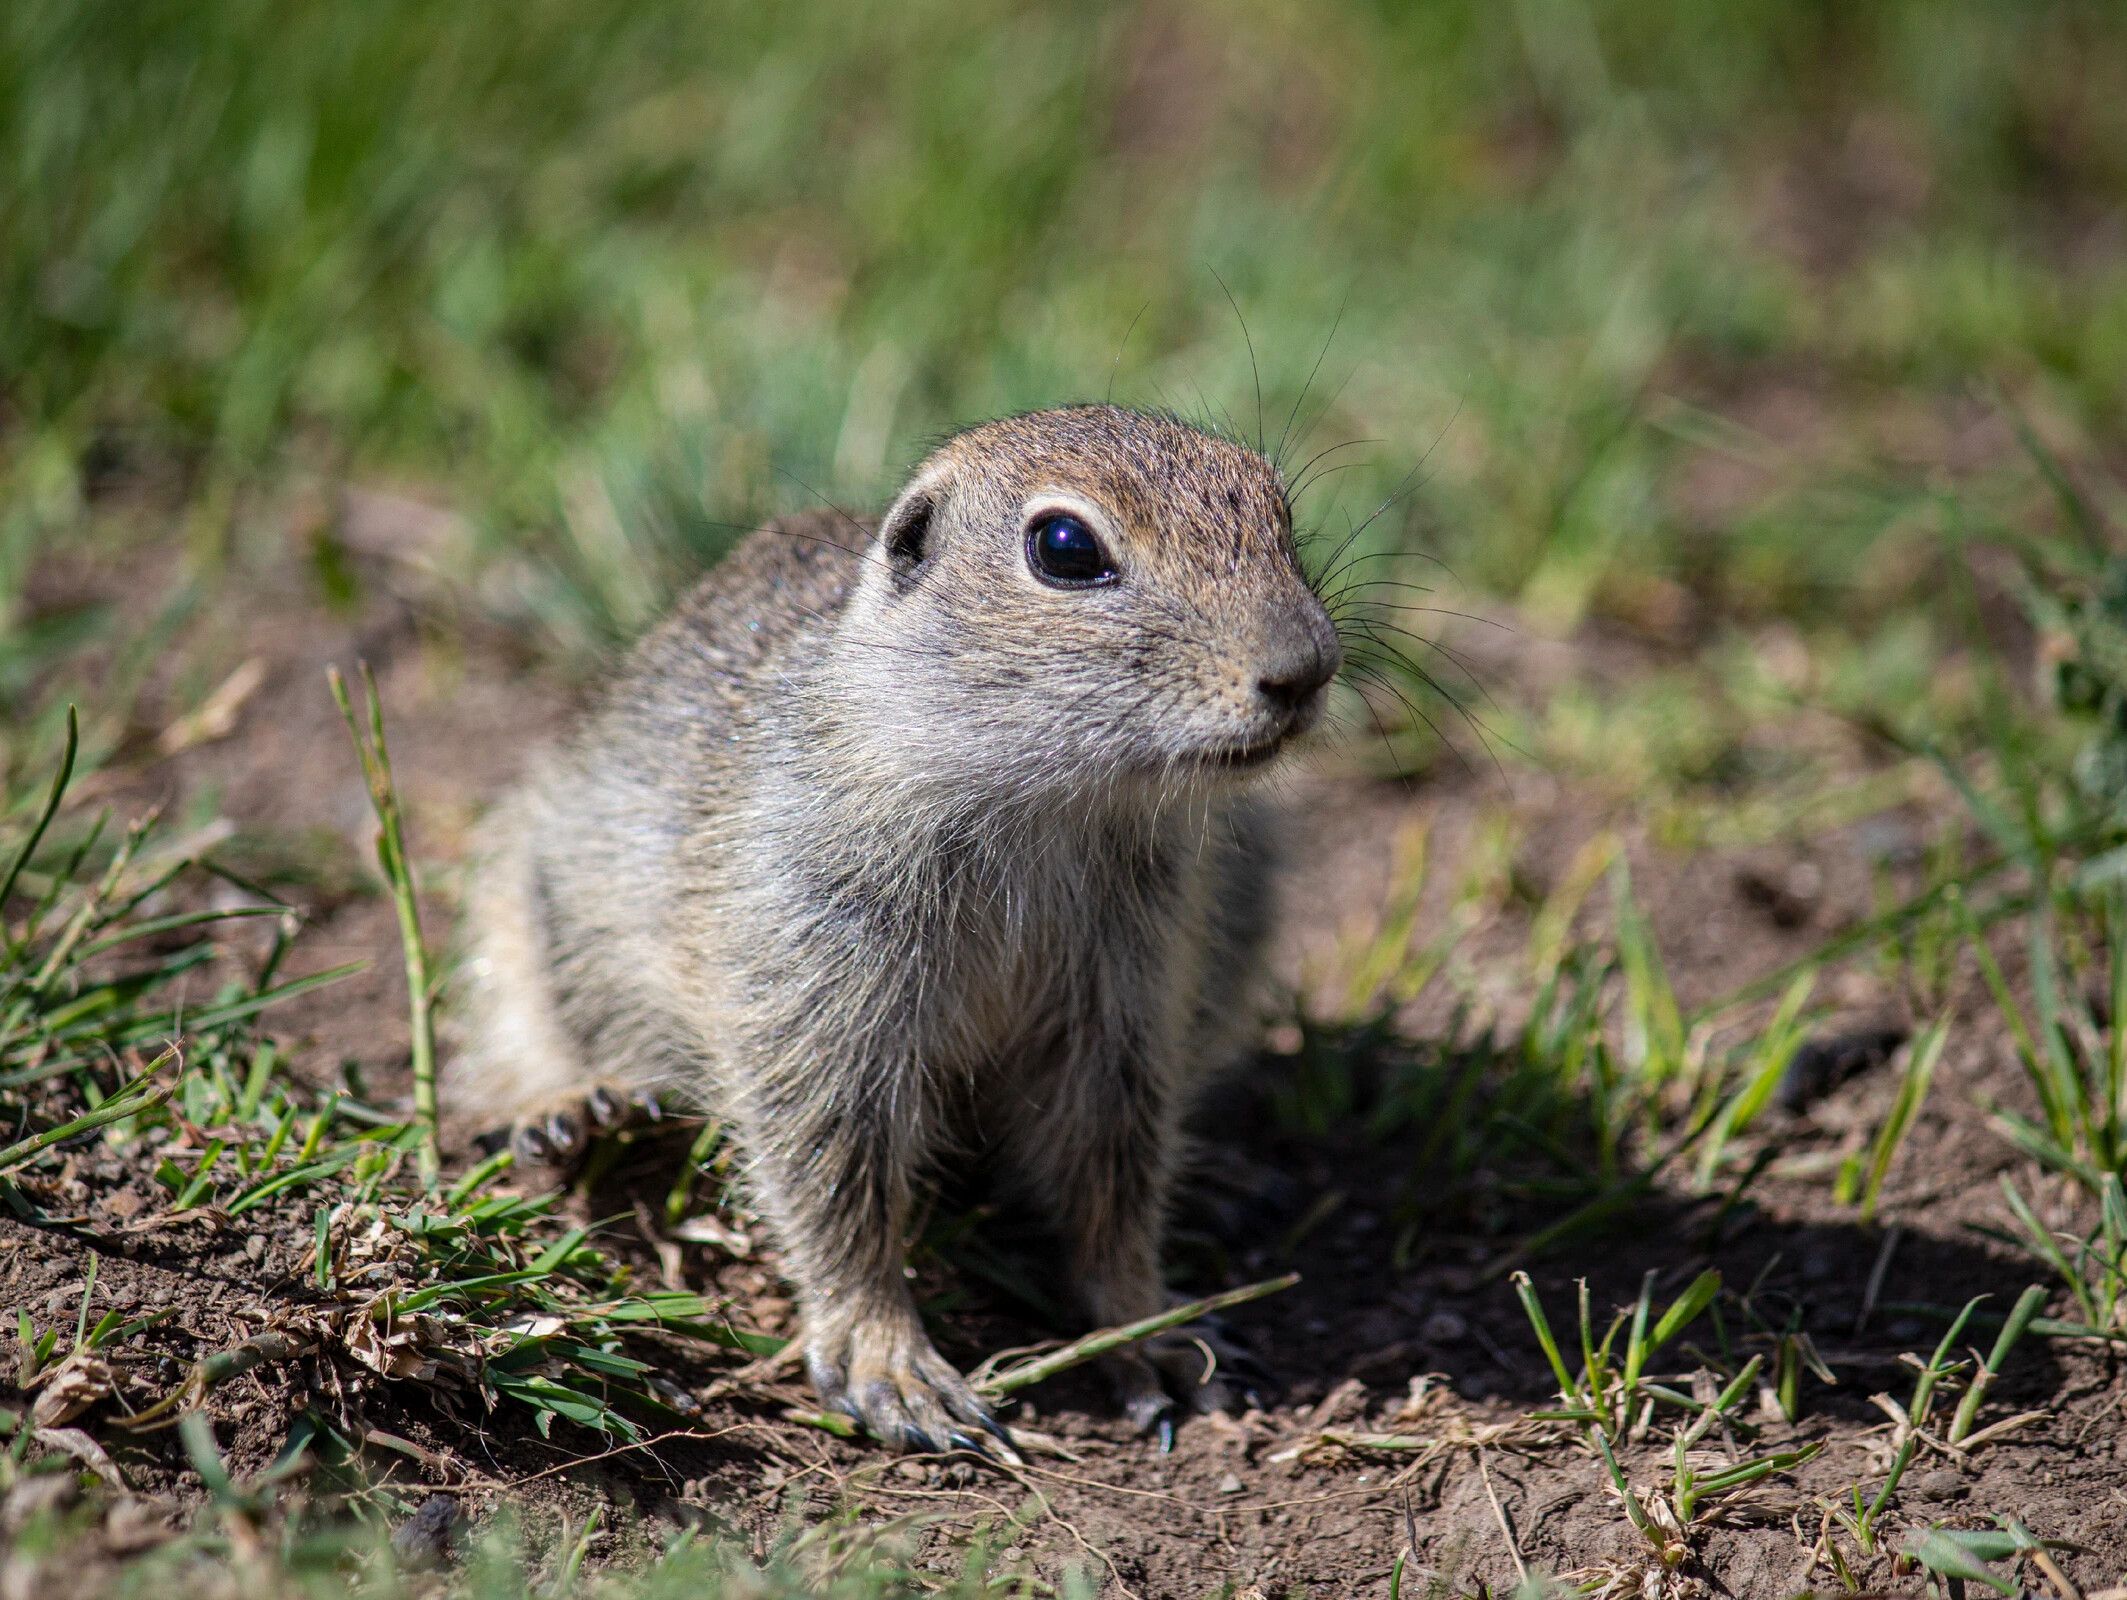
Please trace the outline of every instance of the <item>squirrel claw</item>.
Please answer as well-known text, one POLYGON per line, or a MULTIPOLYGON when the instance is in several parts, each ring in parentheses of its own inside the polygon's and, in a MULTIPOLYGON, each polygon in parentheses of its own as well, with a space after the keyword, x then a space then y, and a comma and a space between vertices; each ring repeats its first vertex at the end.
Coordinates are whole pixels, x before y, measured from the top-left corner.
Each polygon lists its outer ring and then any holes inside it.
POLYGON ((526 1119, 513 1126, 508 1138, 509 1147, 520 1164, 567 1169, 571 1167, 587 1145, 580 1118, 566 1109, 558 1109, 545 1116, 526 1119))
POLYGON ((994 1442, 995 1453, 1009 1465, 1021 1466, 1025 1464, 1005 1427, 994 1420, 986 1418, 982 1424, 985 1431, 991 1435, 994 1442))
POLYGON ((545 1165, 552 1161, 553 1150, 545 1135, 537 1125, 528 1123, 516 1126, 507 1136, 508 1146, 520 1164, 545 1165))
POLYGON ((583 1097, 583 1108, 592 1126, 601 1133, 612 1131, 621 1127, 629 1115, 629 1106, 610 1087, 601 1084, 593 1086, 583 1097))
POLYGON ((1124 1412, 1134 1431, 1141 1435, 1152 1433, 1161 1423, 1170 1421, 1174 1402, 1171 1396, 1155 1384, 1142 1387, 1126 1378, 1122 1380, 1131 1392, 1126 1393, 1123 1402, 1124 1412))

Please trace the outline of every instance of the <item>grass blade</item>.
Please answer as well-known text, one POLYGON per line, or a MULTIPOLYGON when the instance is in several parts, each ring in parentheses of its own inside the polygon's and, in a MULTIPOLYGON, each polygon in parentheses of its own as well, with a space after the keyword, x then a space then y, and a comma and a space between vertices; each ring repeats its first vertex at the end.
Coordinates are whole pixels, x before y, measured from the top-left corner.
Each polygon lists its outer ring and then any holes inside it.
POLYGON ((1668 1343, 1709 1305, 1722 1288, 1722 1276, 1718 1270, 1709 1269, 1698 1275, 1686 1290, 1663 1314, 1646 1346, 1645 1354, 1650 1355, 1668 1343))
POLYGON ((61 761, 38 819, 13 858, 4 878, 0 878, 0 914, 4 914, 5 903, 12 895, 21 875, 59 810, 67 787, 71 780, 79 746, 79 728, 77 708, 70 704, 67 713, 65 741, 61 761))
POLYGON ((414 1110, 423 1135, 416 1153, 423 1186, 433 1194, 440 1182, 434 1036, 431 1008, 434 997, 426 949, 421 933, 416 891, 404 842, 402 814, 390 767, 380 694, 367 662, 359 666, 369 711, 366 735, 349 699, 346 684, 336 666, 327 670, 332 694, 353 739, 379 825, 378 856, 397 914, 409 996, 414 1110))
POLYGON ((1540 1344, 1558 1380, 1561 1399, 1568 1405, 1574 1404, 1579 1397, 1579 1390, 1569 1374, 1528 1272, 1518 1271, 1512 1275, 1512 1284, 1536 1333, 1540 1344))
POLYGON ((1773 1096, 1799 1041, 1801 1012, 1816 984, 1819 969, 1810 968, 1798 974, 1787 987, 1772 1018, 1753 1051, 1752 1061, 1745 1071, 1743 1084, 1722 1108, 1709 1129, 1698 1165, 1699 1186, 1710 1186, 1726 1141, 1744 1132, 1773 1096))
POLYGON ((984 1376, 970 1375, 973 1386, 983 1393, 999 1397, 1041 1381, 1125 1345, 1208 1314, 1288 1289, 1300 1281, 1299 1273, 1288 1274, 1200 1299, 1127 1325, 1096 1331, 1060 1348, 1010 1368, 984 1376))
POLYGON ((2048 1296, 2042 1287, 2034 1285, 2026 1289, 2016 1304, 1979 1372, 1975 1374, 1960 1402, 1947 1435, 1948 1443, 1959 1444, 1970 1434, 1986 1395, 2011 1351, 2027 1330, 2048 1296))
POLYGON ((2008 1176, 2004 1174, 1998 1179, 2005 1199, 2024 1234, 2022 1243, 2050 1265, 2069 1287, 2083 1311, 2087 1324, 2098 1325, 2106 1320, 2095 1304, 2086 1280, 2071 1264, 2050 1231, 2043 1226, 2008 1176))
POLYGON ((1861 1221, 1872 1221, 1887 1173, 1926 1098, 1937 1064, 1948 1038, 1949 1020, 1947 1013, 1933 1022, 1911 1049, 1893 1106, 1875 1140, 1861 1203, 1861 1221))
POLYGON ((175 1091, 173 1085, 158 1085, 137 1096, 112 1096, 96 1109, 51 1129, 0 1150, 0 1173, 4 1173, 34 1158, 45 1150, 82 1134, 155 1108, 167 1101, 175 1091))
POLYGON ((1609 874, 1613 899, 1618 953, 1626 984, 1626 1060, 1650 1085, 1665 1082, 1683 1067, 1685 1034, 1680 1012, 1650 925, 1633 898, 1628 865, 1621 854, 1613 861, 1609 874))

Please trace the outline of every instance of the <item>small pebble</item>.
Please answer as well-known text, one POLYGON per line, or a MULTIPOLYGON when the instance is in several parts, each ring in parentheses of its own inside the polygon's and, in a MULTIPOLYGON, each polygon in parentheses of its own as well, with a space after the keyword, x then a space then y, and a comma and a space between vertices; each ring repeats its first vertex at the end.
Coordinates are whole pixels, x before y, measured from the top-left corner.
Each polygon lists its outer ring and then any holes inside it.
POLYGON ((1016 1563, 1024 1558, 1024 1551, 1020 1546, 1006 1546, 1001 1553, 1002 1559, 1007 1563, 1016 1563))
POLYGON ((140 1553, 163 1542, 171 1536, 165 1507, 145 1498, 129 1495, 122 1495, 110 1503, 106 1513, 103 1532, 105 1545, 114 1554, 124 1555, 140 1553))
POLYGON ((255 1264, 262 1261, 267 1249, 268 1240, 262 1235, 254 1234, 247 1237, 244 1246, 245 1255, 255 1264))
POLYGON ((78 1477, 71 1472, 28 1475, 19 1480, 0 1503, 0 1531, 13 1534, 40 1517, 56 1515, 71 1506, 79 1495, 78 1477))
POLYGON ((1420 1328, 1421 1336, 1430 1343, 1449 1344, 1460 1342, 1468 1336, 1468 1327, 1464 1317, 1452 1311, 1443 1309, 1430 1314, 1420 1328))
POLYGON ((1939 1502, 1957 1498, 1966 1492, 1967 1486, 1960 1474, 1952 1469, 1945 1468, 1928 1472, 1920 1477, 1915 1487, 1920 1497, 1925 1500, 1939 1502))
POLYGON ((392 1535, 392 1547, 399 1561, 412 1570, 439 1570, 450 1565, 452 1538, 457 1521, 457 1505, 454 1497, 439 1493, 430 1495, 414 1513, 392 1535))
POLYGON ((1240 1492, 1244 1486, 1237 1475, 1229 1473, 1222 1477, 1217 1486, 1218 1492, 1222 1494, 1231 1494, 1240 1492))

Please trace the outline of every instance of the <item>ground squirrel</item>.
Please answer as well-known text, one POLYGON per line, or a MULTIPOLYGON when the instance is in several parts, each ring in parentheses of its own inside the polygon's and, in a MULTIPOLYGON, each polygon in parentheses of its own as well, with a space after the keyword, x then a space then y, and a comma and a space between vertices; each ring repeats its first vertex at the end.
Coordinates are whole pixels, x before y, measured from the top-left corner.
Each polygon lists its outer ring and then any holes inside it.
MULTIPOLYGON (((1249 983, 1268 916, 1266 821, 1251 784, 1319 715, 1342 658, 1335 626, 1301 568, 1285 482, 1265 456, 1170 417, 1092 404, 993 421, 954 436, 925 461, 876 527, 824 516, 791 520, 752 535, 636 647, 599 705, 493 814, 469 905, 468 973, 452 1099, 471 1115, 514 1122, 521 1152, 562 1160, 631 1095, 662 1094, 726 1118, 741 1153, 750 1202, 770 1224, 799 1297, 808 1371, 824 1403, 905 1448, 948 1449, 1003 1430, 923 1330, 903 1272, 913 1194, 944 1157, 979 1149, 1058 1228, 1079 1310, 1101 1326, 1157 1313, 1162 1212, 1192 1088, 1244 1048, 1249 983)), ((1110 1364, 1130 1415, 1149 1428, 1170 1403, 1161 1379, 1202 1392, 1203 1351, 1188 1339, 1127 1352, 1110 1364)))

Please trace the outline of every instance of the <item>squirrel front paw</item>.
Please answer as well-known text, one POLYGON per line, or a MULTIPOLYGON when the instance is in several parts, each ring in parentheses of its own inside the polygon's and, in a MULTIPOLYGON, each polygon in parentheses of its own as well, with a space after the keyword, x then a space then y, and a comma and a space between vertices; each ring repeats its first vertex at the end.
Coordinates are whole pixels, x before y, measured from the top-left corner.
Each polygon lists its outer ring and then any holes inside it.
POLYGON ((807 1340, 807 1371, 825 1408, 852 1417, 878 1440, 905 1451, 940 1452, 959 1450, 998 1455, 1016 1464, 1020 1461, 1008 1432, 955 1367, 940 1357, 919 1325, 883 1317, 832 1330, 807 1340))

